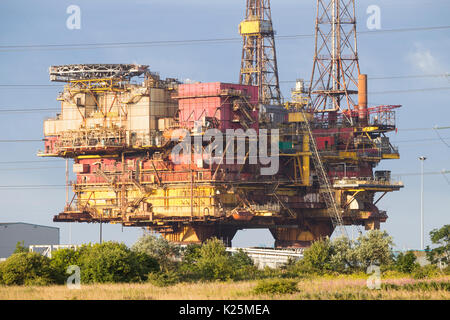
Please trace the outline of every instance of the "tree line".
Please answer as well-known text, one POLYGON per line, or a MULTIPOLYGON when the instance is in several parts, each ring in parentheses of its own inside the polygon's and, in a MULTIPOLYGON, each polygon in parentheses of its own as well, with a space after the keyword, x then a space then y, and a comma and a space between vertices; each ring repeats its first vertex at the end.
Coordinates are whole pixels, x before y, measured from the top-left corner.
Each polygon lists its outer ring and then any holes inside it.
POLYGON ((427 248, 426 255, 431 264, 426 266, 419 265, 413 252, 394 254, 393 248, 393 239, 385 231, 373 230, 359 236, 355 241, 342 237, 331 240, 327 238, 316 241, 304 251, 303 258, 297 261, 291 260, 284 266, 274 269, 269 268, 259 269, 243 250, 233 253, 227 252, 225 246, 220 240, 213 238, 202 244, 194 244, 182 247, 169 242, 162 237, 151 235, 144 235, 129 249, 125 244, 110 241, 99 244, 86 244, 76 249, 60 249, 53 252, 51 258, 30 251, 18 244, 14 253, 7 259, 0 263, 0 285, 42 285, 65 284, 69 276, 67 272, 69 266, 79 266, 81 284, 98 283, 116 283, 149 282, 158 286, 167 286, 182 282, 209 281, 232 281, 281 278, 298 278, 311 276, 365 273, 370 266, 378 266, 383 274, 396 273, 417 278, 424 278, 450 273, 449 263, 450 255, 450 225, 446 225, 440 229, 433 230, 430 234, 434 248, 427 248))

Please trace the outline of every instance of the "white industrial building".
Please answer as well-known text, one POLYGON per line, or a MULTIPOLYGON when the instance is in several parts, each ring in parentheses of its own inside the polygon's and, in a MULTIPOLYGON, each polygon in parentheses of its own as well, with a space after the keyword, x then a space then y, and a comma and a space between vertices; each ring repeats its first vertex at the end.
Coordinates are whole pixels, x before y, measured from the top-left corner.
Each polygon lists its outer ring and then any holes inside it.
POLYGON ((20 222, 15 223, 0 223, 0 259, 9 257, 14 251, 18 242, 22 242, 25 247, 42 244, 49 245, 51 244, 58 245, 60 240, 59 228, 55 227, 45 226, 20 222))

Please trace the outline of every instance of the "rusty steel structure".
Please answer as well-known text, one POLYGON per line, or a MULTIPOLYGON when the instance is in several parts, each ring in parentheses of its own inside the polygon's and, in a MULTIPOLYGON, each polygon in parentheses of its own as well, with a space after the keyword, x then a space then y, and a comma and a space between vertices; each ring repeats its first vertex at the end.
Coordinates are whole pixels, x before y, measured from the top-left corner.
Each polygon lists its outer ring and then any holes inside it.
POLYGON ((279 85, 279 80, 276 53, 274 32, 271 15, 270 0, 247 0, 246 5, 246 14, 245 19, 239 26, 239 31, 243 39, 243 44, 239 84, 252 85, 259 87, 259 103, 264 104, 281 104, 281 93, 279 85))
POLYGON ((344 119, 353 125, 353 119, 348 113, 354 110, 355 102, 354 95, 358 93, 358 76, 360 72, 357 45, 355 8, 355 0, 317 0, 317 13, 315 31, 315 49, 310 91, 311 97, 311 104, 314 111, 323 113, 328 116, 327 122, 333 122, 338 113, 344 115, 344 119))
POLYGON ((360 73, 356 44, 354 1, 318 1, 318 14, 316 22, 316 46, 311 86, 307 89, 302 80, 298 80, 290 101, 281 105, 269 1, 248 1, 246 19, 239 27, 244 39, 243 59, 239 84, 217 82, 184 84, 174 79, 162 79, 147 66, 133 65, 69 65, 50 68, 51 81, 63 81, 67 84, 58 99, 61 103, 61 111, 55 118, 44 121, 45 148, 39 156, 72 159, 76 179, 70 183, 73 193, 62 212, 54 216, 55 222, 116 223, 131 227, 145 227, 160 233, 168 240, 179 243, 200 243, 211 237, 219 237, 229 246, 237 230, 266 227, 272 233, 277 247, 307 247, 313 241, 332 234, 337 229, 354 225, 376 230, 387 218, 387 213, 376 206, 387 193, 401 189, 404 184, 392 180, 390 171, 375 171, 380 161, 399 158, 398 149, 391 144, 387 134, 396 129, 395 112, 397 105, 369 106, 367 95, 367 76, 360 73), (270 160, 253 151, 255 147, 265 147, 270 160), (274 172, 263 173, 275 163, 279 164, 274 172), (263 47, 272 51, 270 58, 261 51, 263 47), (262 44, 269 38, 269 45, 262 44))

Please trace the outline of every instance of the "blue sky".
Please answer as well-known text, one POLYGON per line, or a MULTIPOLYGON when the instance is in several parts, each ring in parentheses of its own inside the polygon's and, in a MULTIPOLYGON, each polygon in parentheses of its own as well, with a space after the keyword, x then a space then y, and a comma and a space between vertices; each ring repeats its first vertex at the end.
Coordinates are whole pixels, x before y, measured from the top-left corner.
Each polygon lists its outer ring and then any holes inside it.
MULTIPOLYGON (((41 1, 1 0, 0 8, 0 85, 23 84, 49 85, 48 69, 50 65, 81 63, 135 63, 146 64, 163 77, 174 77, 184 80, 237 82, 239 73, 241 50, 241 41, 196 44, 106 48, 74 49, 37 48, 25 50, 9 50, 4 46, 55 44, 79 44, 151 41, 238 38, 237 26, 244 16, 245 0, 151 0, 41 1), (81 8, 81 30, 70 30, 66 27, 67 7, 74 4, 81 8)), ((358 45, 361 71, 369 75, 369 99, 370 105, 387 104, 403 104, 397 115, 398 133, 391 134, 391 140, 399 146, 402 159, 385 161, 377 168, 391 170, 395 174, 420 172, 419 156, 426 155, 425 172, 437 172, 450 169, 450 130, 440 130, 441 140, 432 128, 436 126, 450 126, 449 89, 417 92, 376 93, 386 91, 432 88, 450 88, 450 77, 427 77, 374 80, 370 78, 415 75, 445 74, 449 72, 450 29, 424 31, 363 33, 359 36, 358 45), (428 130, 407 130, 421 128, 428 130)), ((48 161, 25 163, 17 161, 37 161, 36 153, 42 146, 41 142, 0 143, 0 186, 39 185, 63 185, 65 181, 64 161, 48 161)), ((381 30, 449 25, 450 2, 443 0, 357 0, 358 31, 366 32, 367 9, 368 5, 378 5, 381 10, 381 30)), ((61 243, 69 242, 69 225, 52 223, 52 217, 63 208, 65 200, 65 188, 29 189, 0 188, 0 222, 22 221, 61 227, 61 243)), ((406 187, 399 192, 389 194, 379 202, 380 209, 388 211, 389 218, 381 228, 390 232, 398 249, 415 248, 420 247, 420 174, 400 176, 406 187)), ((314 44, 312 36, 277 40, 277 50, 280 81, 292 81, 298 78, 310 79, 314 44)), ((312 35, 315 18, 315 0, 279 0, 272 3, 272 16, 277 35, 312 35)), ((428 231, 449 223, 450 185, 441 174, 425 175, 425 220, 426 244, 428 244, 428 231)), ((58 87, 27 87, 23 88, 0 86, 0 111, 10 109, 57 108, 58 87)), ((42 139, 42 122, 45 118, 53 116, 53 112, 21 113, 0 112, 0 140, 42 139)), ((273 241, 267 230, 238 232, 232 244, 237 246, 272 245, 273 241)), ((104 239, 122 241, 130 245, 143 233, 140 229, 121 228, 121 226, 104 226, 104 239)), ((98 240, 98 225, 76 224, 71 226, 73 243, 79 243, 98 240)), ((283 96, 289 97, 291 83, 282 83, 283 96)))

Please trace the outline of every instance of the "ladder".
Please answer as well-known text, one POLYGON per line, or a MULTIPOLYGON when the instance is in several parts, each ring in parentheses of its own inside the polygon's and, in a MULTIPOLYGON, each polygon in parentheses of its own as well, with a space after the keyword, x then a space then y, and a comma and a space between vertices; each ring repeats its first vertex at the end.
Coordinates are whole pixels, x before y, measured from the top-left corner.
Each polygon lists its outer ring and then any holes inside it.
POLYGON ((346 230, 345 230, 341 214, 340 213, 326 172, 319 154, 315 138, 314 137, 306 114, 304 108, 301 108, 302 115, 305 121, 300 122, 303 132, 307 131, 310 139, 310 147, 313 161, 316 172, 319 182, 320 187, 319 189, 319 193, 325 201, 327 210, 330 217, 332 221, 333 227, 336 228, 339 233, 344 236, 347 236, 346 230))

